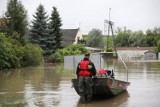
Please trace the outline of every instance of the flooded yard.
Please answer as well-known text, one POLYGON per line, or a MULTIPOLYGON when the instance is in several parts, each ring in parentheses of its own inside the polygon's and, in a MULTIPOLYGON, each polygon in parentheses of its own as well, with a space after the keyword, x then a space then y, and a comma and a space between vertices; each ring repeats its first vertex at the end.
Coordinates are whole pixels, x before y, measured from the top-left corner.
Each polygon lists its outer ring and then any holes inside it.
MULTIPOLYGON (((97 99, 88 104, 81 104, 79 100, 80 98, 73 88, 71 83, 71 79, 74 78, 74 70, 65 70, 63 65, 57 64, 46 64, 41 66, 33 67, 22 68, 20 69, 0 71, 0 107, 143 107, 141 106, 148 107, 159 107, 160 97, 160 62, 130 62, 127 63, 129 74, 129 82, 131 82, 130 86, 128 87, 128 91, 114 97, 103 99, 97 99)), ((125 72, 121 72, 124 71, 120 64, 115 66, 115 74, 117 79, 125 79, 125 72)))

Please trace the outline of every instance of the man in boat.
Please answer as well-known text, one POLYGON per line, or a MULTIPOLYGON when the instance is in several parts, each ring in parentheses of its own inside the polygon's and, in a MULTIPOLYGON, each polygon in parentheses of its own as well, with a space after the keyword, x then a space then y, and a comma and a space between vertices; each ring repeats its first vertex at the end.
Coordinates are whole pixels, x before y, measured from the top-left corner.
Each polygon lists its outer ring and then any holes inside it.
POLYGON ((82 103, 87 102, 89 103, 91 101, 92 97, 92 85, 93 87, 92 76, 96 77, 94 76, 96 76, 96 71, 94 63, 90 61, 90 53, 85 53, 84 59, 80 61, 77 67, 76 76, 77 74, 78 81, 79 95, 80 93, 82 103))

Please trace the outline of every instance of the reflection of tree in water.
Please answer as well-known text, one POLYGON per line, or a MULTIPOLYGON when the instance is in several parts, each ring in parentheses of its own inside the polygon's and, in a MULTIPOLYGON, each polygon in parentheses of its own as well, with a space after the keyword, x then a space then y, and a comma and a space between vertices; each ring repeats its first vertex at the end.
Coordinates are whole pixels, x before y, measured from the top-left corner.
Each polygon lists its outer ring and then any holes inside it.
POLYGON ((28 92, 34 92, 32 93, 26 93, 26 99, 28 99, 29 98, 30 100, 28 100, 28 106, 30 106, 34 104, 35 105, 40 106, 44 107, 42 106, 48 107, 46 106, 56 105, 60 102, 59 99, 60 99, 59 96, 60 98, 58 91, 60 80, 61 75, 57 69, 56 65, 50 64, 52 65, 48 64, 45 64, 43 67, 39 67, 37 72, 40 74, 37 78, 36 76, 35 74, 36 80, 36 81, 32 81, 32 86, 35 88, 27 88, 28 92), (32 96, 37 96, 35 97, 32 96), (37 81, 38 79, 39 81, 37 81), (30 98, 31 97, 31 99, 30 98))
POLYGON ((1 71, 0 74, 0 92, 11 92, 13 93, 19 91, 23 91, 25 81, 24 80, 22 76, 21 75, 21 69, 18 69, 14 70, 9 70, 1 71))
POLYGON ((62 66, 52 65, 41 65, 43 66, 32 67, 28 67, 19 69, 15 69, 10 71, 1 71, 0 76, 0 93, 7 92, 7 94, 1 94, 0 98, 1 100, 1 101, 5 99, 5 100, 10 99, 8 100, 15 99, 21 99, 25 101, 26 101, 27 105, 30 106, 35 105, 44 106, 42 105, 48 106, 46 105, 51 104, 53 105, 59 103, 59 99, 58 101, 59 95, 58 96, 59 85, 60 81, 63 70, 63 68, 62 66))
POLYGON ((24 97, 23 93, 25 85, 25 81, 24 76, 23 69, 11 69, 13 70, 9 70, 1 71, 0 74, 0 94, 1 92, 0 99, 0 103, 4 105, 0 105, 2 106, 6 105, 7 106, 12 105, 12 106, 14 105, 21 106, 26 103, 24 97))
POLYGON ((58 89, 60 80, 62 73, 60 72, 63 72, 62 69, 63 71, 62 67, 57 68, 59 67, 56 65, 50 64, 46 64, 44 68, 44 76, 43 81, 45 84, 49 84, 51 85, 47 88, 51 87, 50 88, 54 90, 58 89))

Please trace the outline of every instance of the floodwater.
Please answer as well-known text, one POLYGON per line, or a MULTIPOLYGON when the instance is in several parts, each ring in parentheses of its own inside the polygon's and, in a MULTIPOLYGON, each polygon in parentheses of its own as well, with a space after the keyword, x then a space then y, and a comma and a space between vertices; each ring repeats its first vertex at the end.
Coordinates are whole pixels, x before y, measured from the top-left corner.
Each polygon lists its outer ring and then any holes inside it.
MULTIPOLYGON (((82 104, 79 100, 80 98, 73 88, 71 83, 71 79, 74 78, 74 70, 66 70, 63 68, 63 64, 47 64, 35 67, 30 67, 18 69, 10 70, 0 71, 0 107, 160 107, 160 62, 130 62, 127 63, 129 74, 128 73, 129 78, 128 79, 131 83, 126 92, 114 97, 104 99, 97 99, 88 104, 82 104)), ((115 72, 116 78, 120 79, 125 80, 126 74, 120 64, 115 66, 115 72)))

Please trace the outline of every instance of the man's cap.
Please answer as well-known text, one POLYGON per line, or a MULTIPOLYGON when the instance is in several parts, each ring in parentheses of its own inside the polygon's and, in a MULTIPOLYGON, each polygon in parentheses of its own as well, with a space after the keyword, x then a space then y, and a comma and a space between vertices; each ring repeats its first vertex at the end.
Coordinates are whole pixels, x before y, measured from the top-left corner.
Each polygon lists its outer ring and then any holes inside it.
POLYGON ((85 56, 90 56, 90 53, 87 52, 86 54, 85 52, 85 56))

